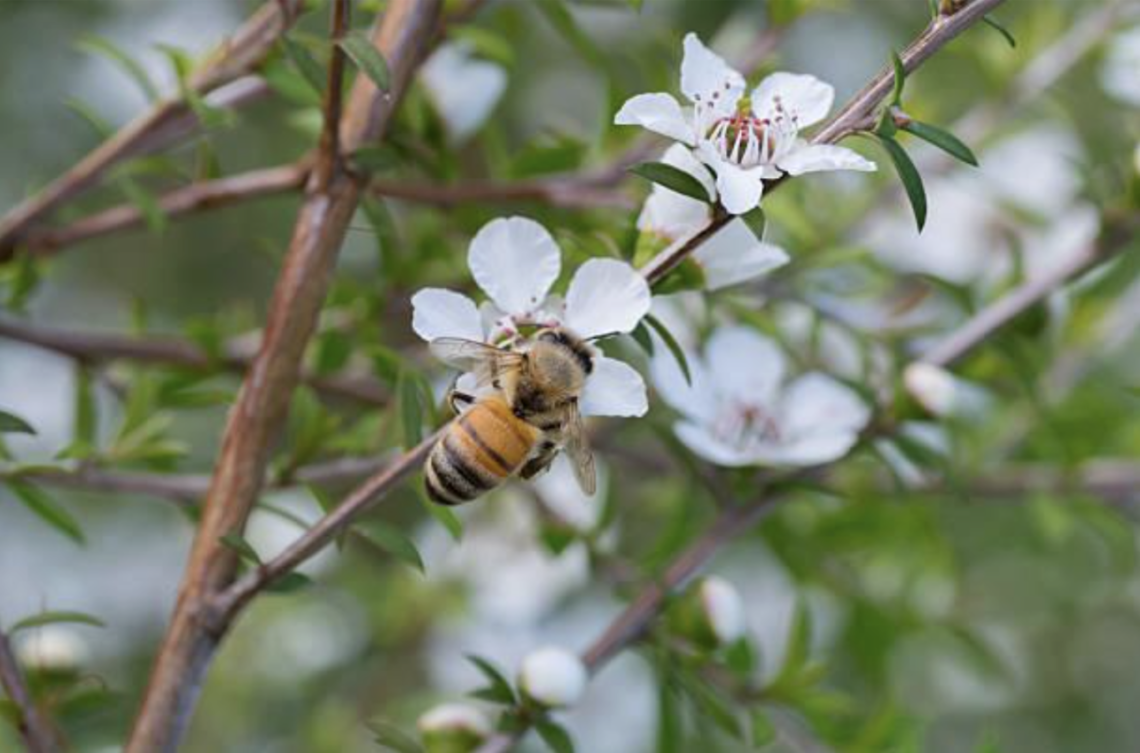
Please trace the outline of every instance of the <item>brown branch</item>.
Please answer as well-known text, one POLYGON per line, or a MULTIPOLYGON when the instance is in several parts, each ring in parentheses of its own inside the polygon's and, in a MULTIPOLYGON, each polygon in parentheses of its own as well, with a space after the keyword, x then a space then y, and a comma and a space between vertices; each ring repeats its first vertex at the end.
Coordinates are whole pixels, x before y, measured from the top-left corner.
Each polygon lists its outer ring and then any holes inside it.
MULTIPOLYGON (((23 235, 32 225, 64 202, 73 198, 98 183, 111 167, 127 159, 152 152, 193 131, 198 125, 198 118, 183 99, 165 99, 124 127, 46 187, 8 212, 0 221, 0 263, 12 257, 23 235)), ((273 0, 262 5, 213 56, 190 77, 186 85, 199 95, 204 96, 250 73, 266 56, 279 36, 292 25, 301 9, 302 0, 273 0)), ((238 92, 214 101, 215 106, 238 106, 267 92, 265 82, 253 82, 240 87, 238 92)))
POLYGON ((1093 267, 1123 251, 1135 240, 1132 225, 1138 224, 1134 221, 1118 227, 1108 228, 1098 240, 1039 277, 1030 279, 984 308, 928 351, 920 361, 941 367, 949 366, 974 350, 998 330, 1052 293, 1093 267))
MULTIPOLYGON (((158 197, 158 204, 168 218, 178 217, 204 210, 223 207, 261 197, 299 190, 304 186, 309 174, 309 164, 303 160, 293 164, 251 171, 213 180, 196 182, 158 197)), ((120 204, 92 214, 61 227, 32 226, 21 239, 21 246, 37 256, 51 255, 67 246, 119 231, 143 226, 147 220, 141 210, 133 204, 120 204)))
MULTIPOLYGON (((106 469, 90 465, 81 465, 73 470, 48 468, 16 469, 11 472, 0 471, 0 479, 19 478, 54 486, 90 492, 149 495, 169 500, 182 506, 194 506, 208 493, 211 477, 205 474, 178 474, 106 469)), ((264 483, 267 489, 282 489, 311 484, 321 486, 355 482, 385 467, 391 461, 387 458, 370 457, 366 458, 347 457, 313 463, 297 468, 283 478, 273 478, 268 475, 264 483)))
POLYGON ((0 630, 0 683, 9 699, 19 711, 18 729, 29 753, 53 753, 60 749, 58 738, 36 705, 30 693, 23 673, 16 659, 8 637, 4 632, 0 630))
MULTIPOLYGON (((82 332, 38 326, 0 317, 0 338, 5 338, 53 351, 86 363, 99 364, 117 360, 124 360, 167 365, 203 371, 222 369, 243 374, 253 361, 254 355, 250 348, 237 343, 228 343, 217 359, 191 342, 173 337, 145 336, 133 337, 114 334, 82 332)), ((302 374, 302 380, 316 391, 329 395, 371 404, 386 404, 389 395, 387 390, 378 380, 365 376, 302 374)))
MULTIPOLYGON (((174 752, 184 734, 206 670, 221 639, 225 627, 207 623, 203 610, 210 599, 233 579, 238 564, 235 555, 220 542, 222 535, 242 530, 263 482, 269 449, 286 416, 289 399, 298 378, 306 343, 314 330, 335 259, 364 189, 363 179, 336 168, 325 182, 311 180, 272 299, 260 351, 251 365, 225 431, 217 464, 169 629, 157 657, 143 702, 127 745, 127 753, 174 752)), ((441 12, 441 0, 394 0, 388 4, 371 37, 388 64, 391 76, 391 92, 379 92, 367 76, 358 76, 340 121, 339 143, 346 154, 381 136, 425 51, 441 12)), ((338 154, 318 154, 318 164, 341 162, 338 154)))

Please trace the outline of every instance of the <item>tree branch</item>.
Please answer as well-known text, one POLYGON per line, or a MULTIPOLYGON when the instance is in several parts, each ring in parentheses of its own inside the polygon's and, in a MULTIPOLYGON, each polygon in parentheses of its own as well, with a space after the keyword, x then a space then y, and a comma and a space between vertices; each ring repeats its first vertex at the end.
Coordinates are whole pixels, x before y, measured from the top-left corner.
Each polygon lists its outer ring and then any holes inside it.
MULTIPOLYGON (((214 595, 231 581, 237 568, 237 556, 219 541, 223 535, 242 530, 261 487, 272 442, 286 416, 289 398, 298 379, 303 352, 316 323, 335 259, 363 190, 362 178, 334 168, 325 180, 311 180, 296 223, 290 247, 273 294, 260 351, 250 367, 224 433, 221 449, 172 620, 154 665, 151 678, 126 749, 127 753, 174 752, 183 736, 207 668, 222 636, 218 628, 204 620, 203 608, 214 595)), ((322 139, 323 149, 338 140, 345 154, 381 136, 425 51, 440 15, 441 0, 392 0, 371 37, 389 65, 392 92, 379 92, 367 76, 359 74, 340 122, 339 139, 322 139)), ((318 164, 340 164, 339 154, 318 154, 318 164)), ((332 81, 329 88, 339 88, 340 81, 332 81)), ((326 100, 326 131, 330 114, 326 100)))
MULTIPOLYGON (((222 369, 243 374, 253 361, 254 355, 251 348, 235 342, 226 344, 218 359, 189 341, 172 337, 146 336, 135 337, 101 333, 82 333, 38 326, 0 317, 0 338, 5 338, 53 351, 85 363, 98 364, 122 359, 146 363, 161 364, 203 371, 222 369)), ((376 405, 387 404, 389 392, 378 380, 365 376, 302 374, 302 381, 323 394, 376 405)))
MULTIPOLYGON (((111 167, 127 159, 155 151, 197 128, 199 119, 183 99, 165 99, 127 125, 35 195, 15 207, 0 219, 0 263, 10 259, 28 229, 52 210, 98 183, 111 167)), ((252 71, 264 58, 278 38, 293 24, 302 7, 302 0, 271 0, 260 7, 214 55, 190 77, 187 87, 203 96, 237 80, 252 71)), ((264 94, 268 89, 263 81, 248 82, 229 95, 213 103, 220 106, 237 106, 264 94)))
POLYGON ((8 636, 0 630, 0 683, 9 699, 19 709, 20 717, 18 725, 19 731, 29 753, 53 753, 59 750, 59 742, 56 735, 37 707, 29 691, 23 674, 14 654, 8 636))

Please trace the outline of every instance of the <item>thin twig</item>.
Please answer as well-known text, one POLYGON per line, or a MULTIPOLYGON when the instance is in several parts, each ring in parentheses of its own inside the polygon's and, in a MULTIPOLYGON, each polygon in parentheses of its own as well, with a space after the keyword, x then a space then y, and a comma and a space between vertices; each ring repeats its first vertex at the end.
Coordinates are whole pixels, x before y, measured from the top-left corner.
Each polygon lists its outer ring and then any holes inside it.
MULTIPOLYGON (((227 343, 216 358, 190 341, 168 336, 126 336, 115 334, 71 331, 28 324, 0 316, 0 338, 5 338, 53 351, 85 363, 98 364, 119 360, 168 365, 207 372, 220 369, 243 374, 253 361, 255 349, 237 342, 227 343)), ((377 405, 388 403, 388 390, 378 381, 368 376, 302 374, 302 380, 316 391, 329 395, 377 405)))
POLYGON ((0 630, 0 683, 9 699, 19 711, 18 729, 29 753, 53 753, 60 749, 56 735, 36 705, 30 693, 23 673, 16 659, 8 637, 4 632, 0 630))
MULTIPOLYGON (((124 127, 43 189, 8 212, 0 221, 0 263, 14 255, 24 232, 54 209, 98 183, 111 167, 127 159, 155 151, 196 128, 199 120, 188 103, 179 98, 161 100, 153 108, 124 127)), ((268 53, 280 35, 292 25, 301 9, 302 0, 273 0, 262 5, 235 34, 215 52, 214 56, 190 76, 186 86, 201 97, 237 80, 253 71, 268 53)), ((245 83, 238 95, 211 103, 217 106, 235 106, 266 93, 267 86, 261 81, 245 83)))
POLYGON ((987 306, 943 339, 922 358, 922 362, 942 367, 950 366, 985 341, 1000 328, 1069 282, 1077 278, 1087 270, 1116 255, 1131 245, 1135 238, 1128 223, 1122 227, 1108 229, 1100 238, 1065 261, 1038 277, 1030 279, 987 306))
MULTIPOLYGON (((81 465, 73 470, 64 468, 17 469, 9 473, 0 470, 0 479, 19 478, 49 485, 91 492, 102 492, 114 494, 144 494, 166 499, 183 506, 195 506, 208 493, 211 477, 207 474, 177 474, 110 469, 89 465, 81 465)), ((310 484, 319 486, 334 485, 357 481, 387 466, 392 461, 385 457, 344 457, 301 466, 282 478, 266 477, 265 488, 275 490, 310 484)))
MULTIPOLYGON (((206 671, 226 627, 206 622, 204 610, 212 597, 233 580, 238 564, 236 556, 220 540, 228 533, 242 531, 262 486, 272 444, 286 417, 289 400, 299 376, 303 353, 315 327, 337 254, 364 190, 363 179, 344 170, 332 169, 326 180, 310 180, 295 226, 289 249, 276 284, 259 352, 251 364, 225 430, 216 466, 171 622, 153 667, 150 681, 126 748, 127 753, 173 752, 177 748, 191 716, 206 671)), ((341 152, 350 153, 382 136, 425 51, 441 12, 441 0, 391 0, 371 37, 390 68, 390 92, 380 92, 367 75, 358 75, 340 121, 339 140, 322 139, 324 150, 337 140, 341 152)), ((317 164, 340 164, 339 153, 319 153, 317 164)), ((329 88, 339 88, 340 80, 333 80, 329 88)))

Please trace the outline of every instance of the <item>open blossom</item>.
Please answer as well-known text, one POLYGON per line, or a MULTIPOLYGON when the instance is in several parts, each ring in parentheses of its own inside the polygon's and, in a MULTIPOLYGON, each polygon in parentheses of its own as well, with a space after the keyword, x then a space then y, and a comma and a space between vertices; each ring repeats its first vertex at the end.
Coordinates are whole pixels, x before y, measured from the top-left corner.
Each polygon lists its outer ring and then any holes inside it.
MULTIPOLYGON (((690 257, 703 269, 707 289, 716 290, 759 277, 787 263, 789 255, 780 247, 760 241, 743 220, 733 219, 726 226, 700 245, 690 257)), ((705 203, 655 184, 640 213, 636 226, 641 232, 661 239, 665 245, 694 235, 706 227, 712 219, 711 207, 705 203)), ((683 144, 674 144, 664 154, 661 161, 689 173, 703 185, 711 200, 717 198, 713 177, 683 144)))
MULTIPOLYGON (((564 299, 550 292, 561 271, 561 253, 550 233, 537 222, 520 216, 490 221, 476 235, 469 248, 468 265, 477 284, 491 298, 481 306, 462 294, 447 289, 426 288, 412 296, 414 332, 427 341, 450 336, 507 347, 525 337, 526 328, 563 326, 584 339, 632 331, 650 309, 651 295, 647 281, 627 263, 611 259, 592 259, 582 264, 573 276, 564 299)), ((580 409, 583 416, 641 416, 648 410, 645 385, 639 373, 625 363, 598 353, 582 394, 580 409)), ((474 381, 465 374, 458 385, 463 389, 474 381)))
POLYGON ((660 396, 685 417, 673 427, 678 437, 694 452, 712 462, 725 466, 768 465, 812 465, 838 459, 851 449, 869 418, 869 409, 852 390, 823 373, 809 372, 786 382, 786 363, 781 350, 770 340, 747 327, 729 325, 714 332, 701 356, 687 356, 693 383, 687 383, 678 365, 667 352, 655 354, 652 363, 653 377, 660 396))
POLYGON ((760 204, 764 180, 828 170, 875 171, 875 165, 853 151, 839 146, 810 144, 799 136, 801 130, 825 119, 833 104, 834 89, 811 75, 776 72, 767 77, 747 96, 744 77, 704 46, 694 33, 685 36, 680 89, 692 105, 684 109, 673 96, 665 93, 640 94, 628 100, 614 118, 617 125, 639 125, 690 146, 698 158, 716 173, 716 184, 723 207, 732 214, 744 214, 760 204))

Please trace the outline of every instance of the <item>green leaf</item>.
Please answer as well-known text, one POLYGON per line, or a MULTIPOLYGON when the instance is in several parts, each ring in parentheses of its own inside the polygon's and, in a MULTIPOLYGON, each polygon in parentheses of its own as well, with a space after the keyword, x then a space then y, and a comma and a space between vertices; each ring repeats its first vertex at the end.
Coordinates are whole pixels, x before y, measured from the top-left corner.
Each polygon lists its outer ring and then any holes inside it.
POLYGON ((891 52, 894 75, 893 90, 892 89, 891 102, 892 106, 900 106, 906 78, 906 71, 903 63, 896 51, 891 52))
POLYGON ((357 532, 387 553, 417 570, 422 574, 426 573, 425 567, 421 555, 413 542, 400 530, 387 524, 377 521, 373 521, 364 526, 357 526, 357 532))
POLYGON ((778 731, 774 724, 763 709, 756 708, 750 712, 751 720, 751 742, 753 746, 758 749, 768 745, 775 740, 778 731))
POLYGON ((576 51, 582 58, 592 65, 599 68, 604 66, 605 60, 600 50, 590 37, 583 31, 564 2, 560 0, 537 0, 536 4, 547 20, 558 32, 576 51))
POLYGON ((285 574, 271 583, 267 589, 269 592, 281 594, 289 594, 312 586, 313 582, 311 578, 299 572, 294 571, 285 574))
POLYGON ((384 721, 374 720, 367 724, 368 729, 375 734, 377 743, 396 753, 422 753, 422 748, 416 741, 393 724, 384 721))
POLYGON ((644 319, 664 342, 680 368, 688 384, 692 385, 692 376, 685 352, 672 334, 663 323, 651 314, 647 314, 644 319))
POLYGON ((495 666, 481 657, 467 653, 466 658, 478 668, 488 681, 489 685, 471 694, 481 699, 512 706, 517 700, 512 686, 495 666))
POLYGON ((741 218, 758 239, 763 239, 767 222, 765 213, 761 207, 757 207, 744 214, 741 218))
POLYGON ((536 722, 536 730, 541 738, 554 753, 574 753, 574 744, 568 732, 560 725, 547 719, 542 719, 536 722))
POLYGON ((654 353, 653 343, 651 335, 646 323, 642 321, 637 326, 631 334, 633 338, 647 355, 647 356, 652 357, 654 353))
POLYGON ((237 532, 230 532, 220 537, 218 541, 238 554, 240 558, 254 564, 260 565, 262 561, 259 555, 250 543, 237 532))
POLYGON ((119 179, 120 187, 129 202, 139 210, 149 230, 156 234, 162 234, 166 228, 167 218, 165 211, 154 194, 129 177, 124 176, 119 179))
POLYGON ((911 120, 908 124, 902 126, 904 130, 922 139, 944 151, 960 161, 973 166, 978 166, 978 161, 975 155, 969 147, 950 132, 935 126, 911 120))
POLYGON ((350 154, 350 159, 358 169, 370 173, 388 172, 400 166, 401 162, 400 154, 395 149, 385 146, 366 146, 356 150, 350 154))
POLYGON ((21 249, 16 254, 11 272, 7 304, 10 309, 17 311, 23 310, 27 301, 40 284, 41 280, 40 269, 35 257, 28 251, 21 249))
POLYGON ((75 389, 73 427, 73 442, 83 444, 89 447, 94 447, 96 443, 97 415, 91 372, 88 367, 77 363, 75 371, 75 389))
POLYGON ((160 94, 157 88, 146 72, 144 67, 125 52, 106 39, 92 35, 85 35, 75 44, 78 49, 97 55, 103 56, 121 68, 139 87, 148 101, 153 102, 160 98, 160 94))
POLYGON ((65 100, 64 105, 88 124, 100 140, 105 140, 114 134, 115 129, 87 103, 78 98, 73 97, 65 100))
POLYGON ((17 622, 8 630, 9 634, 13 634, 21 630, 26 630, 52 624, 78 624, 101 628, 106 627, 105 623, 97 617, 79 611, 46 611, 22 619, 17 622))
POLYGON ((323 92, 327 79, 326 73, 307 48, 287 36, 283 36, 280 41, 286 56, 313 91, 319 94, 323 92))
POLYGON ((36 433, 33 427, 21 418, 13 414, 0 410, 0 433, 20 433, 24 434, 35 435, 36 433))
POLYGON ((81 544, 85 543, 85 537, 81 528, 73 516, 49 497, 39 488, 26 481, 11 479, 6 482, 9 489, 36 515, 55 529, 75 542, 81 544))
POLYGON ((927 213, 927 199, 921 176, 913 162, 900 144, 893 138, 880 136, 879 140, 888 154, 904 187, 915 217, 917 228, 921 232, 925 224, 927 213))
POLYGON ((403 435, 404 449, 409 449, 419 444, 423 438, 423 417, 424 413, 420 398, 420 390, 416 383, 414 375, 405 368, 401 373, 397 386, 397 390, 403 435))
POLYGON ((1017 41, 1010 31, 989 15, 983 16, 982 21, 988 26, 1002 35, 1011 48, 1017 48, 1017 41))
POLYGON ((389 91, 390 85, 390 75, 388 65, 384 58, 364 33, 356 31, 348 34, 337 42, 340 47, 356 66, 367 75, 378 89, 383 92, 389 91))
POLYGON ((427 497, 421 486, 419 490, 419 496, 422 504, 433 517, 445 528, 456 543, 462 540, 464 531, 463 523, 453 510, 446 506, 434 503, 427 497))
POLYGON ((705 203, 709 203, 709 197, 706 189, 699 180, 685 171, 668 164, 659 162, 646 162, 632 166, 629 171, 652 182, 678 193, 705 203))

